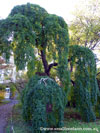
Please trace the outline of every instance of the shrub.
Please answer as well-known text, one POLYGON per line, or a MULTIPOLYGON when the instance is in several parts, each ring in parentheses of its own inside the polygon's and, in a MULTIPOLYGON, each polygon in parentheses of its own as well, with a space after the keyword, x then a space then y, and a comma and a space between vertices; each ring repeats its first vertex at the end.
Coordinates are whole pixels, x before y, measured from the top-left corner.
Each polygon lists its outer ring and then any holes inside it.
POLYGON ((0 85, 0 90, 5 90, 6 86, 7 85, 1 84, 0 85))
POLYGON ((33 131, 34 132, 36 133, 37 132, 40 130, 40 127, 59 127, 63 126, 64 113, 65 101, 65 94, 62 88, 52 79, 48 77, 42 77, 36 76, 32 78, 31 78, 29 82, 23 92, 22 98, 23 108, 23 116, 26 121, 32 123, 33 131))
POLYGON ((11 95, 10 98, 14 98, 16 90, 16 86, 15 85, 10 83, 9 87, 10 86, 11 95))
POLYGON ((4 98, 5 94, 5 92, 0 90, 0 104, 4 98))
POLYGON ((5 91, 6 85, 2 84, 0 84, 0 102, 2 102, 2 101, 5 97, 5 91))

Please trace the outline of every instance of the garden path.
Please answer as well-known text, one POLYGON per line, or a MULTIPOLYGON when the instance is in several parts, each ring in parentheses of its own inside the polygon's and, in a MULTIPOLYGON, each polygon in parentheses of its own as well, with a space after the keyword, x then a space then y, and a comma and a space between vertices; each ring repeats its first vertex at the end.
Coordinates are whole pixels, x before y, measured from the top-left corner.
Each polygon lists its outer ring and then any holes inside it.
POLYGON ((0 106, 0 133, 5 133, 5 128, 7 124, 8 119, 11 115, 13 106, 18 103, 18 100, 12 99, 14 100, 10 100, 10 102, 6 104, 0 106))

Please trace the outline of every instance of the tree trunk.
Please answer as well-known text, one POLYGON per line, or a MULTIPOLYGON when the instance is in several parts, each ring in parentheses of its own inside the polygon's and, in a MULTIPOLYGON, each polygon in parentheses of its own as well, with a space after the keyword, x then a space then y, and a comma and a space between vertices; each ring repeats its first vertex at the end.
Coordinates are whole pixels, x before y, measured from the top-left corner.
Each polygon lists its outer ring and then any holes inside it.
POLYGON ((48 63, 46 59, 46 56, 43 50, 41 50, 41 56, 44 68, 44 70, 47 76, 48 75, 49 77, 48 65, 48 63))

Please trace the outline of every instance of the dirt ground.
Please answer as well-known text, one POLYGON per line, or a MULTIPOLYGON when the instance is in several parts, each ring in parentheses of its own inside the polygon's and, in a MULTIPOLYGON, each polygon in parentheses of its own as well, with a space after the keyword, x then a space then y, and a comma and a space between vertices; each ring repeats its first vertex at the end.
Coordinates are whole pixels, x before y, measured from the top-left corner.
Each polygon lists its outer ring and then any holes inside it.
POLYGON ((0 106, 0 133, 5 133, 5 128, 7 124, 7 121, 10 116, 11 115, 13 106, 19 102, 16 100, 12 100, 8 103, 0 106))

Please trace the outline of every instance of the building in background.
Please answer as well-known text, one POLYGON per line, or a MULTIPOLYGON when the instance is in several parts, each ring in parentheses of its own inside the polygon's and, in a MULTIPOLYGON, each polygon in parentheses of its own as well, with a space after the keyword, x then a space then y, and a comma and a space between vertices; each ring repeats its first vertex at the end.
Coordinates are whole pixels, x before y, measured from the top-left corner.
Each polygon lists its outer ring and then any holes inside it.
POLYGON ((7 83, 13 81, 11 82, 16 82, 16 72, 17 74, 16 70, 16 66, 14 64, 14 59, 13 54, 10 58, 9 63, 6 63, 5 59, 2 57, 0 57, 0 83, 7 83))

